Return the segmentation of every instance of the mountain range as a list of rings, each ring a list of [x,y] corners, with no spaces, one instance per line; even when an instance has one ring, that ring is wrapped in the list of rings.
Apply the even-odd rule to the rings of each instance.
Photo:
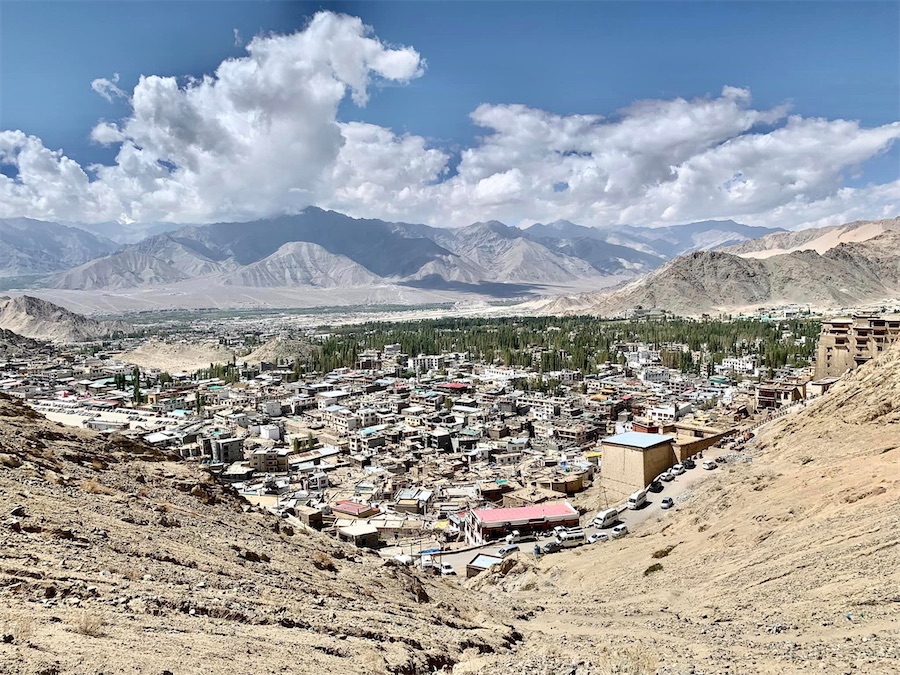
[[[75,227],[68,227],[60,224],[24,218],[0,219],[0,277],[36,275],[62,271],[115,251],[119,245],[110,240]]]
[[[18,219],[3,221],[0,239],[7,253],[0,260],[0,276],[46,275],[41,285],[64,290],[117,290],[170,285],[198,279],[212,285],[263,288],[345,288],[399,285],[435,289],[478,289],[486,285],[539,286],[564,286],[610,278],[625,280],[654,269],[684,252],[743,241],[777,230],[750,227],[731,221],[712,221],[653,229],[636,227],[590,228],[563,221],[521,229],[493,221],[452,229],[351,217],[311,207],[300,214],[250,222],[184,226],[165,231],[161,224],[138,230],[153,233],[137,242],[118,244],[111,239],[66,225]],[[112,227],[93,225],[92,229],[113,235]],[[122,227],[131,239],[134,228]]]
[[[595,314],[607,316],[620,315],[634,308],[655,308],[682,315],[732,311],[773,304],[807,304],[823,307],[846,307],[900,295],[900,218],[841,226],[824,231],[789,233],[777,233],[724,250],[698,251],[679,257],[647,275],[613,291],[563,296],[525,304],[526,309],[543,314]]]

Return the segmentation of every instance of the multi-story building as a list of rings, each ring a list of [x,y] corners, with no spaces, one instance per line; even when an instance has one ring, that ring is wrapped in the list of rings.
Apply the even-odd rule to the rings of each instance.
[[[900,316],[882,317],[870,315],[856,315],[851,318],[838,318],[823,323],[818,345],[815,370],[815,379],[842,375],[847,371],[857,367],[875,356],[900,337]]]

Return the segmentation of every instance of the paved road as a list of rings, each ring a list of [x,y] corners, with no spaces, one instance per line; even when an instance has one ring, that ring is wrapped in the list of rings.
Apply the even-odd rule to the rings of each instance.
[[[663,483],[664,489],[659,493],[648,493],[648,501],[641,509],[620,511],[620,522],[626,524],[631,532],[643,522],[658,515],[669,517],[679,510],[679,502],[684,500],[696,485],[703,481],[716,478],[721,470],[704,470],[699,463],[696,468],[676,477],[674,481]],[[480,553],[495,554],[505,542],[500,541],[488,544],[478,549],[457,553],[445,553],[440,556],[440,562],[450,562],[459,576],[464,577],[466,564]],[[589,512],[581,518],[587,536],[599,530],[589,523],[597,513]],[[672,497],[675,501],[675,507],[667,510],[660,509],[661,500],[666,497]],[[526,542],[521,545],[520,555],[532,555],[534,542]],[[718,448],[715,452],[704,451],[704,459],[713,459],[719,455]],[[542,544],[552,539],[552,536],[540,537],[538,543]],[[592,545],[616,545],[615,541]],[[566,550],[551,555],[567,555]],[[730,451],[722,450],[723,454]],[[609,531],[612,527],[603,529]]]

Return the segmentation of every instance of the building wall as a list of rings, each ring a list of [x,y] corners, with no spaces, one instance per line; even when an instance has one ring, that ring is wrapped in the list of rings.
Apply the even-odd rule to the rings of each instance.
[[[900,317],[855,316],[852,320],[838,319],[823,323],[817,351],[815,378],[820,379],[826,377],[843,375],[846,371],[875,356],[893,342],[900,338]]]
[[[626,496],[645,487],[658,475],[675,464],[677,460],[672,443],[668,442],[643,451],[632,447],[604,443],[601,467],[601,485],[618,496]]]

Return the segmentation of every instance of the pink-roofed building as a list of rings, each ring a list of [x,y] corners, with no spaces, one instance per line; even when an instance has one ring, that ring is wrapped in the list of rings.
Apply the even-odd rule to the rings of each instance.
[[[520,507],[488,509],[474,509],[468,512],[464,524],[465,541],[475,544],[480,544],[503,537],[516,529],[522,534],[548,531],[557,526],[577,526],[579,522],[579,514],[569,503],[563,501]]]
[[[361,503],[350,500],[341,500],[332,506],[332,511],[341,515],[356,518],[367,518],[380,513],[380,509],[368,503]]]

